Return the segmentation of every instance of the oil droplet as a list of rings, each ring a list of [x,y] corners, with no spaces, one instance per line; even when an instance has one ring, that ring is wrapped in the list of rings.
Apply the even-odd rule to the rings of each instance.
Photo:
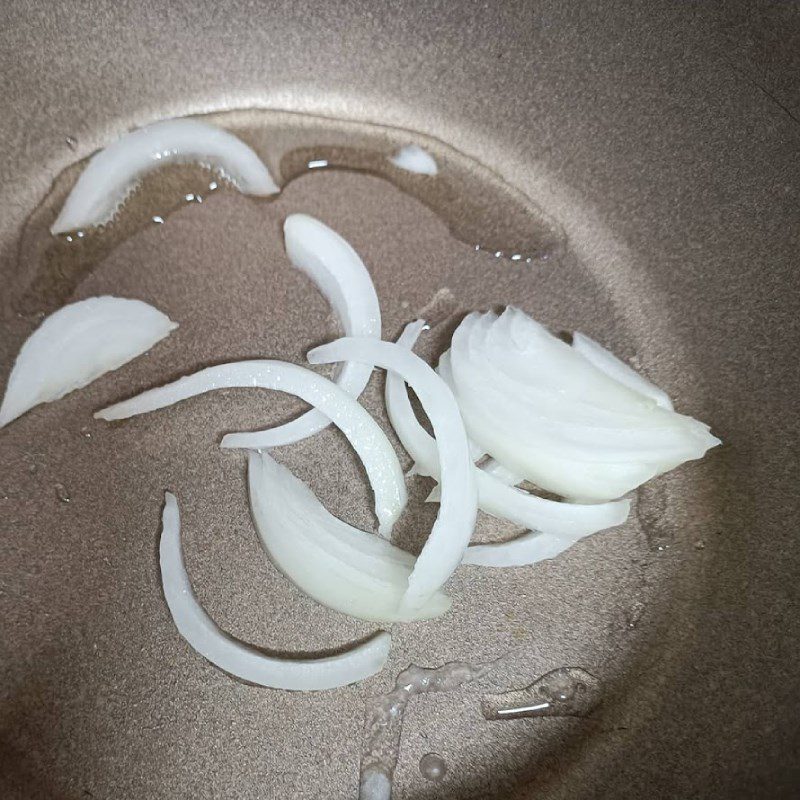
[[[280,112],[252,109],[208,115],[207,120],[240,136],[260,153],[285,186],[295,178],[338,168],[382,178],[423,203],[442,218],[455,238],[472,246],[477,240],[487,253],[502,252],[505,258],[520,254],[528,264],[563,252],[567,244],[563,229],[531,199],[485,167],[444,144],[425,141],[414,143],[431,153],[440,169],[435,179],[396,168],[387,159],[400,146],[409,144],[407,132],[376,125],[367,125]],[[65,237],[52,237],[49,228],[89,159],[84,159],[67,167],[56,179],[49,193],[28,218],[18,239],[16,284],[8,292],[10,311],[28,314],[41,310],[52,311],[66,303],[79,283],[121,243],[154,224],[154,213],[163,219],[190,203],[201,202],[205,193],[228,190],[220,176],[197,164],[165,164],[158,170],[143,176],[109,223]],[[153,156],[167,161],[174,153],[166,150]],[[77,143],[75,137],[63,135],[62,141]]]
[[[164,224],[164,218],[158,215],[154,215],[152,218],[152,221],[157,224]]]
[[[83,427],[80,432],[83,437],[87,439],[91,439],[92,438],[92,434],[88,427]]]
[[[388,693],[374,698],[367,703],[363,749],[361,758],[359,800],[389,800],[391,796],[391,784],[398,758],[404,712],[409,701],[416,695],[432,692],[451,691],[488,673],[494,665],[490,664],[474,666],[463,662],[453,662],[434,669],[412,665],[398,675],[394,689]]]
[[[586,716],[600,703],[601,691],[599,680],[582,668],[562,667],[547,673],[523,689],[499,694],[486,695],[482,701],[482,710],[486,719],[493,720],[549,716],[561,717],[566,716]]]
[[[74,151],[77,147],[78,142],[76,138],[72,136],[65,136],[65,142],[70,149]]]
[[[442,757],[435,753],[428,753],[421,758],[419,764],[420,773],[429,781],[437,782],[441,782],[447,773],[447,767],[446,763]]]
[[[9,292],[10,309],[26,316],[42,311],[50,312],[67,302],[79,283],[120,244],[136,234],[159,223],[153,218],[156,214],[162,219],[186,205],[184,198],[187,193],[197,194],[205,191],[210,179],[208,170],[196,164],[167,165],[144,176],[127,198],[113,219],[103,226],[54,237],[49,228],[86,163],[86,158],[70,166],[59,175],[47,197],[33,212],[24,225],[19,238],[17,253],[17,274],[13,291]]]
[[[71,498],[65,486],[61,483],[56,483],[54,488],[57,499],[63,503],[67,504],[71,502]]]
[[[439,169],[436,178],[396,168],[388,156],[398,148],[390,142],[396,134],[387,129],[381,139],[361,132],[339,144],[313,144],[286,151],[281,157],[279,170],[283,187],[300,176],[329,169],[341,169],[369,174],[389,181],[427,206],[444,220],[454,237],[474,247],[479,234],[482,242],[480,248],[501,258],[507,253],[524,253],[535,258],[562,252],[565,242],[564,231],[529,198],[475,162],[471,162],[450,148],[428,145],[423,149],[431,149]],[[331,140],[330,133],[326,131],[322,140]],[[294,136],[295,142],[309,136]]]
[[[705,544],[703,540],[699,540],[695,542],[694,546],[696,550],[704,550],[705,548]]]

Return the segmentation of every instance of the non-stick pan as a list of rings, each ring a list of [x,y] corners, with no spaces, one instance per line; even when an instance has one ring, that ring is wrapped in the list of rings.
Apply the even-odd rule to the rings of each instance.
[[[149,354],[54,404],[41,406],[0,432],[0,794],[4,798],[356,798],[365,708],[405,667],[498,661],[495,671],[460,688],[413,699],[406,711],[393,785],[394,798],[792,798],[800,793],[798,702],[798,320],[800,229],[800,19],[796,4],[302,2],[30,2],[0,9],[0,263],[2,379],[41,316],[68,302],[105,292],[147,300],[180,322],[179,330]],[[448,585],[455,607],[445,619],[397,627],[387,669],[362,684],[325,693],[286,693],[239,683],[197,656],[175,632],[162,596],[156,548],[164,489],[181,497],[187,565],[198,595],[212,616],[233,635],[273,652],[331,652],[375,629],[305,599],[269,562],[249,521],[242,454],[219,452],[220,433],[290,418],[301,404],[265,394],[231,391],[114,426],[92,419],[93,410],[211,362],[263,356],[296,360],[337,331],[324,300],[286,262],[279,225],[292,210],[318,215],[350,239],[372,271],[384,306],[384,334],[393,338],[414,314],[434,321],[425,356],[433,359],[465,311],[518,304],[559,332],[581,330],[602,341],[668,391],[680,409],[710,424],[724,445],[639,490],[630,521],[529,569],[483,572],[463,566]],[[163,226],[146,216],[102,243],[76,251],[55,250],[45,232],[86,157],[133,128],[164,118],[205,114],[241,133],[288,183],[276,200],[258,203],[225,191],[165,207]],[[365,478],[340,436],[330,430],[281,455],[336,513],[364,528],[372,524]],[[586,714],[487,721],[480,710],[484,695],[520,688],[563,666],[587,671],[600,701]],[[384,157],[405,141],[422,142],[445,163],[449,189],[435,196],[381,169]],[[411,510],[396,532],[401,545],[419,550],[436,510],[423,500],[433,483],[410,477]],[[165,177],[158,191],[175,199],[194,172]],[[384,379],[376,374],[364,399],[379,410]],[[441,779],[420,758],[438,753],[448,770]],[[482,517],[481,537],[509,535],[499,524]],[[302,170],[318,154],[344,169]]]

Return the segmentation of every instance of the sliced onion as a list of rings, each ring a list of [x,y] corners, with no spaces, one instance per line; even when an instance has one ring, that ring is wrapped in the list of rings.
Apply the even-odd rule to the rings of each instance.
[[[514,472],[493,458],[489,458],[480,468],[487,474],[493,477],[502,483],[508,486],[515,486],[523,481],[524,477]]]
[[[442,498],[437,520],[411,574],[401,608],[412,609],[420,607],[442,586],[459,564],[473,531],[477,512],[477,497],[468,441],[456,402],[447,386],[431,368],[405,347],[361,337],[341,339],[314,349],[308,353],[308,360],[314,364],[351,360],[370,364],[398,373],[414,389],[433,426],[441,469]],[[412,323],[412,331],[420,324]]]
[[[92,157],[72,190],[51,229],[53,234],[100,225],[111,219],[119,206],[141,176],[167,163],[186,162],[200,162],[218,170],[244,194],[266,196],[279,191],[267,168],[252,149],[231,133],[204,122],[188,119],[173,119],[152,124],[129,133]]]
[[[237,362],[210,367],[97,412],[95,417],[107,420],[123,419],[166,407],[185,399],[217,389],[243,387],[269,389],[294,395],[319,408],[342,430],[362,460],[375,495],[375,512],[379,522],[379,532],[387,537],[405,505],[407,497],[402,471],[396,455],[386,436],[374,419],[348,394],[327,378],[297,365],[278,361],[254,360]],[[225,436],[221,447],[227,447]]]
[[[288,217],[284,225],[285,247],[291,262],[314,282],[335,310],[347,336],[369,336],[381,339],[381,313],[377,295],[369,273],[357,253],[341,236],[321,222],[305,214],[293,214]],[[311,436],[329,425],[331,421],[318,410],[311,410],[289,423],[270,429],[248,433],[231,434],[226,438],[227,446],[260,449],[289,444]],[[371,366],[349,362],[342,365],[335,382],[353,397],[358,397],[367,385],[372,371]]]
[[[582,537],[561,536],[547,532],[530,531],[511,540],[503,542],[471,545],[465,554],[461,564],[501,568],[527,566],[543,560],[552,559],[568,549]]]
[[[354,528],[330,514],[306,485],[265,453],[249,455],[249,484],[252,513],[259,535],[271,559],[282,572],[306,594],[324,605],[351,616],[371,621],[390,622],[432,618],[445,613],[450,607],[450,598],[438,591],[422,607],[412,611],[399,609],[415,560],[413,556],[381,539]]]
[[[167,491],[165,498],[160,545],[160,565],[164,595],[176,628],[193,649],[217,667],[236,677],[265,687],[298,691],[331,689],[354,683],[379,672],[386,664],[392,639],[387,632],[380,632],[367,641],[353,646],[334,656],[319,658],[283,658],[271,657],[222,631],[204,611],[194,594],[184,563],[180,538],[180,518],[176,497]]]
[[[432,176],[438,174],[438,167],[434,158],[426,151],[417,145],[411,144],[403,147],[393,156],[389,160],[396,166],[407,171]]]
[[[65,306],[46,318],[39,327],[23,344],[10,374],[0,412],[0,428],[38,404],[53,401],[76,389],[84,387],[102,375],[120,367],[148,350],[178,326],[157,309],[141,301],[108,296],[87,299]]]
[[[515,380],[510,376],[508,368],[502,370],[495,359],[488,358],[484,344],[504,322],[490,313],[483,315],[470,315],[454,334],[451,350],[442,357],[439,368],[448,385],[455,386],[451,364],[454,357],[470,364],[471,369],[461,382],[484,389],[486,402],[475,410],[476,415],[486,416],[491,408],[497,409],[498,417],[497,427],[507,431],[514,431],[511,419],[523,404],[540,430],[539,444],[557,445],[560,454],[590,457],[596,452],[599,460],[629,459],[632,453],[643,460],[651,455],[683,457],[691,443],[675,437],[674,425],[663,424],[663,419],[652,424],[652,412],[660,412],[652,401],[618,384],[591,368],[596,378],[607,383],[620,397],[633,406],[627,414],[602,409],[582,399],[572,402],[565,392],[556,392]],[[590,366],[560,340],[556,340],[566,353],[586,368]],[[706,434],[702,424],[689,420],[699,433]],[[578,389],[585,394],[585,380]],[[472,402],[468,394],[464,402]]]
[[[630,504],[627,500],[587,505],[557,502],[534,495],[504,484],[495,477],[478,468],[474,468],[480,508],[491,515],[508,520],[526,528],[548,532],[556,535],[577,538],[620,524],[627,518]],[[386,402],[389,418],[403,446],[414,460],[418,473],[439,479],[440,471],[436,443],[417,420],[410,402],[403,380],[391,371],[386,379]],[[399,346],[412,348],[422,330],[419,324],[407,327],[398,340]]]
[[[484,463],[480,464],[478,468],[485,473],[491,476],[506,486],[514,486],[524,480],[522,477],[517,475],[495,460],[491,458],[487,458]],[[440,488],[438,483],[426,498],[424,502],[428,503],[433,502],[439,502],[440,498]],[[479,454],[478,458],[473,458],[473,462],[479,460],[483,454]],[[475,445],[475,451],[480,450]],[[480,507],[480,495],[479,497],[479,509]]]
[[[523,481],[524,477],[509,469],[494,458],[488,457],[486,461],[480,467],[484,472],[495,478],[502,483],[509,486],[515,486]],[[437,370],[449,386],[453,387],[453,381],[449,363],[448,355],[446,352],[441,360]],[[473,454],[477,453],[481,455],[476,457],[472,460],[477,461],[486,454],[480,446],[470,440]],[[413,349],[413,341],[410,345],[410,349]]]
[[[483,472],[507,486],[517,486],[515,485],[525,480],[492,458],[488,458],[484,463],[477,467]],[[439,502],[440,498],[440,488],[438,482],[426,498],[424,502],[428,503],[433,502]],[[480,495],[479,493],[479,509],[480,507]]]
[[[499,319],[493,314],[469,315],[455,332],[449,354],[452,383],[468,432],[478,445],[509,468],[542,487],[567,497],[601,500],[619,496],[652,477],[687,460],[699,458],[718,441],[702,423],[660,407],[656,403],[612,379],[517,309],[507,309]]]
[[[627,364],[589,337],[579,332],[574,332],[572,342],[572,348],[596,367],[614,380],[640,394],[653,400],[660,406],[668,410],[673,410],[673,405],[670,398],[665,392],[642,376]]]

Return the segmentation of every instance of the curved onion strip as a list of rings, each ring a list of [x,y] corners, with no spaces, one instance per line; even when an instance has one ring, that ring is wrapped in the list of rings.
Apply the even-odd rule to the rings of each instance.
[[[507,486],[515,486],[525,480],[501,464],[494,459],[490,457],[482,464],[478,466],[480,470]],[[440,488],[438,482],[426,498],[424,502],[428,503],[433,502],[439,502],[440,498]],[[480,507],[480,498],[479,500],[479,509]]]
[[[309,487],[265,453],[250,452],[248,464],[250,498],[253,517],[262,542],[274,564],[306,594],[326,606],[351,616],[371,621],[390,622],[433,618],[446,612],[450,606],[450,599],[439,591],[421,608],[400,612],[399,607],[415,562],[414,557],[383,539],[363,532],[336,518],[325,509]]]
[[[244,194],[266,196],[279,191],[267,168],[252,149],[231,133],[204,122],[188,119],[174,119],[155,123],[131,132],[92,157],[69,195],[50,231],[55,234],[98,225],[108,221],[133,187],[140,176],[168,163],[193,161],[207,164],[217,169]]]
[[[576,538],[621,524],[627,517],[630,506],[629,500],[585,505],[552,501],[506,485],[478,468],[474,468],[480,508],[491,515],[508,520],[523,527]],[[439,465],[435,442],[418,421],[411,405],[403,380],[390,371],[386,383],[386,402],[389,418],[403,446],[414,460],[419,473],[439,479]],[[398,345],[412,348],[422,329],[408,326],[398,341]]]
[[[628,365],[606,349],[586,335],[576,331],[573,335],[572,348],[605,374],[636,392],[655,401],[660,406],[668,410],[673,410],[673,405],[668,395],[661,389],[646,379]]]
[[[705,439],[706,432],[702,424],[689,419],[684,426],[676,425],[678,416],[659,408],[650,400],[620,385],[629,408],[646,410],[644,415],[610,417],[607,410],[593,407],[582,400],[576,405],[569,396],[552,390],[543,398],[541,390],[531,392],[497,368],[495,350],[486,344],[492,327],[500,322],[492,313],[468,318],[456,332],[447,359],[462,364],[460,375],[454,381],[443,375],[452,388],[460,381],[467,403],[476,400],[475,391],[481,391],[484,402],[478,402],[477,414],[496,416],[495,428],[516,435],[520,409],[524,407],[526,425],[519,430],[524,434],[529,428],[536,428],[537,446],[557,447],[560,454],[591,460],[629,460],[633,455],[641,461],[669,458],[680,460],[696,449],[696,435]],[[578,361],[585,374],[581,392],[583,396],[594,380],[607,381],[607,376],[592,367],[561,341],[557,340],[563,347],[561,354]],[[617,399],[614,404],[626,408]]]
[[[100,376],[125,364],[148,350],[178,326],[157,309],[141,301],[102,295],[65,306],[47,317],[22,346],[11,371],[0,411],[0,428],[38,404],[53,401],[76,389],[84,387]]]
[[[487,474],[490,475],[504,484],[508,486],[515,486],[523,481],[524,477],[512,471],[493,458],[489,458],[480,468]]]
[[[348,360],[356,360],[399,373],[415,391],[431,422],[435,435],[441,469],[442,498],[436,522],[411,574],[401,608],[417,608],[442,586],[459,564],[473,531],[477,512],[477,495],[468,441],[456,402],[449,388],[429,366],[406,348],[395,344],[362,338],[345,338],[314,349],[308,353],[309,362],[316,364]]]
[[[369,336],[381,339],[381,318],[379,302],[369,273],[357,253],[341,236],[321,222],[305,214],[292,214],[286,220],[284,226],[285,247],[291,262],[314,282],[336,312],[347,336]],[[331,421],[318,410],[310,410],[291,422],[268,430],[228,435],[225,446],[261,449],[293,443],[313,435],[329,425]],[[372,371],[371,366],[349,362],[343,364],[335,380],[340,387],[354,397],[358,397],[367,385]]]
[[[506,485],[513,486],[522,482],[524,478],[513,472],[491,457],[487,457],[485,462],[479,466],[480,469]],[[470,453],[472,460],[476,463],[486,456],[485,451],[470,439]],[[449,368],[447,362],[443,358],[438,371],[452,389],[452,377],[446,372]],[[438,483],[423,502],[440,502],[440,488]],[[404,345],[412,349],[418,335],[417,331],[412,331],[415,335],[413,341]]]
[[[491,315],[469,315],[454,334],[449,355],[454,389],[470,436],[484,449],[508,467],[541,486],[564,496],[598,501],[616,497],[687,460],[699,458],[718,441],[702,423],[657,406],[655,402],[612,380],[569,347],[521,312],[511,308],[498,319]],[[520,379],[513,380],[514,364],[519,366]]]
[[[642,426],[651,432],[674,428],[677,420],[691,432],[701,437],[709,431],[709,426],[692,418],[673,413],[672,404],[664,393],[633,371],[611,353],[577,332],[571,347],[519,309],[508,307],[493,323],[483,314],[483,341],[477,345],[491,351],[493,365],[517,383],[517,389],[536,402],[557,391],[563,408],[582,415],[577,419],[592,427],[635,429]],[[619,372],[627,371],[627,381],[617,380],[612,362]],[[591,348],[595,362],[586,356]],[[591,383],[592,391],[587,393],[587,380]],[[607,369],[599,366],[602,359]]]
[[[459,335],[468,336],[471,331],[481,334],[476,345],[491,350],[493,358],[492,365],[517,384],[517,389],[539,400],[552,399],[553,390],[557,391],[562,401],[568,401],[570,411],[577,414],[592,413],[590,417],[579,417],[596,424],[619,425],[648,416],[652,410],[652,403],[602,372],[588,369],[585,360],[563,341],[550,333],[548,329],[517,308],[509,306],[501,314],[473,312],[465,319],[466,325]],[[591,374],[593,391],[586,394],[586,379]],[[553,365],[559,365],[560,371],[553,373]]]
[[[525,479],[511,471],[490,456],[485,462],[478,467],[482,471],[507,486],[515,486]],[[424,502],[428,503],[433,502],[439,502],[440,498],[440,488],[437,482],[437,484],[426,498]],[[480,497],[479,499],[479,509],[480,507]],[[476,450],[480,449],[475,446]]]
[[[217,389],[243,387],[269,389],[295,395],[322,410],[345,434],[362,460],[375,496],[375,512],[379,522],[379,532],[389,537],[393,525],[404,507],[407,498],[403,474],[395,452],[379,425],[353,398],[328,379],[308,369],[289,363],[267,360],[237,362],[210,367],[106,408],[96,413],[94,417],[106,420],[123,419],[166,407],[185,399]],[[226,436],[221,443],[226,448]]]
[[[482,378],[482,368],[465,361],[467,368],[462,370],[462,380],[460,385],[454,380],[450,366],[452,348],[440,360],[439,371],[454,391],[471,434],[477,441],[487,436],[482,446],[490,439],[494,456],[515,471],[531,479],[540,486],[573,499],[581,497],[594,501],[609,498],[609,486],[619,487],[614,496],[623,495],[627,487],[637,485],[655,476],[656,468],[650,464],[639,460],[623,462],[596,461],[604,456],[605,450],[596,447],[589,450],[589,463],[571,459],[553,442],[550,430],[541,431],[533,452],[528,452],[532,445],[521,448],[521,437],[525,422],[517,421],[518,434],[508,428],[505,417],[517,418],[520,412],[520,404],[515,410],[512,391],[500,394]],[[525,412],[529,412],[534,399],[526,396]],[[536,469],[532,472],[529,462],[535,459]],[[552,404],[552,397],[547,397],[544,402]],[[580,492],[573,493],[575,485],[580,487]],[[580,414],[587,414],[587,408],[582,408]]]
[[[572,546],[578,539],[545,532],[532,531],[521,535],[510,541],[486,544],[471,545],[465,553],[462,564],[490,567],[513,567],[530,565],[543,560],[554,558]]]
[[[167,491],[165,498],[160,545],[160,565],[164,595],[176,628],[193,649],[217,667],[238,678],[266,687],[288,690],[320,690],[336,688],[357,682],[378,672],[384,667],[390,650],[391,638],[387,632],[380,632],[369,640],[351,647],[338,655],[320,658],[283,658],[271,657],[223,632],[204,611],[194,594],[184,563],[180,538],[180,519],[176,498]]]
[[[502,483],[509,486],[514,486],[524,481],[524,477],[516,473],[505,466],[492,457],[488,457],[486,461],[480,467],[485,473],[492,476]],[[437,371],[443,378],[448,385],[452,388],[454,384],[450,367],[449,358],[449,353],[446,352],[441,358]],[[472,447],[474,452],[483,453],[483,449],[477,444],[472,442]],[[413,342],[410,347],[413,348]]]
[[[403,147],[389,159],[394,165],[401,169],[423,175],[433,176],[438,173],[438,167],[434,158],[426,151],[417,145],[411,144]]]

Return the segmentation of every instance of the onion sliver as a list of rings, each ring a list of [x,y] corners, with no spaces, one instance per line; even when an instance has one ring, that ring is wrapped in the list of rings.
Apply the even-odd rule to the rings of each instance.
[[[498,568],[526,566],[548,559],[554,558],[572,546],[578,539],[546,532],[530,531],[509,541],[494,543],[470,545],[465,554],[461,564]]]
[[[524,481],[524,477],[509,469],[492,457],[488,457],[486,461],[480,467],[485,473],[495,478],[505,485],[514,486]],[[446,352],[440,360],[437,370],[452,389],[453,383],[448,356]],[[481,455],[472,459],[477,462],[481,456],[485,455],[483,449],[478,445],[470,440],[473,454],[477,453]],[[411,342],[408,346],[412,349],[415,342]]]
[[[101,295],[65,306],[47,317],[22,346],[10,374],[0,412],[0,428],[38,404],[53,401],[76,389],[83,387],[102,375],[125,364],[148,350],[178,326],[157,309],[141,301]]]
[[[504,484],[510,486],[515,486],[523,481],[524,477],[519,475],[506,467],[495,459],[489,458],[486,463],[482,464],[480,468],[487,474],[490,475]]]
[[[176,628],[193,649],[217,667],[238,678],[269,688],[303,691],[331,689],[351,684],[377,673],[384,667],[389,654],[391,638],[387,632],[380,632],[367,641],[353,646],[334,656],[319,658],[283,658],[271,657],[253,647],[234,638],[219,628],[203,609],[194,594],[184,563],[180,537],[180,518],[176,497],[167,491],[165,498],[160,545],[160,565],[164,595]]]
[[[450,606],[450,599],[439,591],[422,607],[412,611],[399,609],[415,560],[413,556],[382,539],[354,528],[328,512],[307,485],[265,453],[250,452],[248,464],[248,473],[251,508],[257,530],[264,546],[275,565],[306,594],[324,605],[351,616],[371,621],[391,622],[433,618],[446,612]]]
[[[605,374],[636,392],[655,401],[658,405],[668,410],[673,410],[673,405],[668,395],[661,389],[646,379],[628,365],[606,349],[586,335],[579,332],[574,332],[572,342],[572,348]]]
[[[542,498],[505,484],[479,468],[473,467],[478,493],[478,505],[483,511],[526,528],[574,538],[578,538],[623,523],[629,514],[630,502],[625,500],[599,504],[582,504],[564,503]],[[416,419],[403,379],[390,371],[386,381],[386,402],[389,418],[403,446],[414,460],[418,473],[438,479],[440,475],[439,461],[435,441]],[[398,345],[409,348],[413,346],[422,329],[418,324],[415,328],[409,325],[398,340]]]
[[[267,168],[252,149],[231,133],[204,122],[190,119],[174,119],[155,123],[131,132],[92,157],[72,190],[50,231],[54,234],[100,225],[110,220],[140,176],[168,163],[199,162],[215,168],[244,194],[266,196],[279,191]]]
[[[388,537],[407,500],[404,478],[397,456],[382,429],[357,401],[328,379],[306,368],[285,362],[266,360],[251,360],[231,363],[210,367],[106,408],[96,413],[95,417],[107,420],[123,419],[169,406],[182,400],[217,389],[243,387],[268,389],[295,395],[323,411],[345,434],[362,460],[375,496],[375,510],[381,534]],[[226,436],[221,445],[226,447]]]
[[[569,498],[597,501],[618,497],[652,477],[702,455],[719,442],[701,422],[658,406],[655,401],[617,382],[522,312],[509,308],[498,318],[492,314],[470,314],[455,331],[448,357],[453,389],[469,434],[479,446],[510,469],[544,488]]]
[[[284,226],[285,248],[291,262],[314,282],[336,312],[347,336],[369,336],[381,339],[381,318],[379,302],[369,273],[357,253],[341,236],[321,222],[305,214],[292,214],[286,220]],[[329,425],[331,421],[318,410],[311,410],[289,423],[268,430],[228,435],[225,446],[259,449],[268,448],[293,443],[313,435]],[[335,380],[338,385],[354,397],[361,395],[368,382],[373,369],[368,365],[346,362],[341,367]]]
[[[507,486],[515,486],[523,481],[524,479],[501,464],[494,459],[488,458],[485,462],[477,467],[483,472]],[[440,498],[440,491],[438,483],[426,498],[424,502],[439,502]],[[479,491],[479,509],[480,507],[480,493]]]
[[[438,173],[438,167],[434,158],[425,150],[417,145],[411,144],[403,147],[389,159],[394,165],[401,169],[423,175],[434,176]]]
[[[361,337],[341,339],[314,349],[308,353],[309,362],[316,364],[348,360],[360,361],[398,373],[415,391],[431,422],[436,438],[441,475],[442,498],[436,522],[411,574],[401,608],[408,609],[420,607],[442,586],[459,564],[473,531],[477,512],[477,495],[469,445],[457,404],[450,390],[432,368],[405,347]]]
[[[652,458],[669,458],[681,461],[696,448],[696,438],[701,437],[705,441],[707,430],[702,424],[686,417],[686,436],[676,436],[675,415],[658,408],[653,401],[611,380],[604,374],[592,367],[560,340],[555,340],[562,348],[559,354],[577,362],[584,372],[590,371],[578,388],[577,398],[559,390],[531,386],[514,378],[496,364],[508,355],[505,346],[498,347],[503,352],[495,355],[489,341],[493,328],[502,326],[504,320],[491,314],[470,315],[454,334],[451,350],[442,357],[439,369],[443,377],[472,409],[467,426],[476,426],[478,417],[490,418],[498,433],[515,436],[521,406],[528,413],[520,430],[523,435],[529,428],[536,427],[538,447],[556,449],[561,456],[606,462],[617,460],[629,461],[633,455],[642,462]],[[600,407],[588,400],[586,386],[594,389],[588,395],[601,397],[609,385],[620,396],[613,401],[616,407],[630,410],[626,414]],[[451,363],[454,359],[470,368],[453,377]],[[481,391],[481,401],[476,403],[472,392]]]

